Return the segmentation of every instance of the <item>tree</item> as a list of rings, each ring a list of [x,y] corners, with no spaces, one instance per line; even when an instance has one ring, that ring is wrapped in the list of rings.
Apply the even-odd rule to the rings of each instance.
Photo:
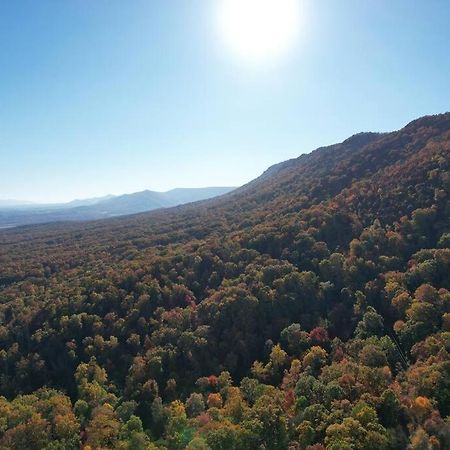
[[[197,416],[205,410],[205,404],[202,395],[197,393],[192,393],[186,402],[186,410],[188,417],[195,417]]]
[[[380,336],[384,335],[384,321],[381,315],[378,314],[374,308],[369,306],[362,319],[358,324],[355,331],[355,337],[362,339],[364,339],[374,335],[376,336]]]
[[[86,444],[94,448],[110,448],[114,446],[118,438],[120,427],[120,423],[115,413],[113,407],[107,403],[97,407],[93,410],[91,419],[86,428],[87,439]]]
[[[321,368],[323,366],[326,364],[328,355],[326,351],[322,348],[318,346],[313,346],[306,354],[303,359],[302,363],[303,367],[311,369],[312,373],[316,374]]]

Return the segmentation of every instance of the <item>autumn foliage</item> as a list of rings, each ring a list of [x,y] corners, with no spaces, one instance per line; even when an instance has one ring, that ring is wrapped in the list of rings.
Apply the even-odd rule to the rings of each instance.
[[[243,450],[450,449],[450,114],[420,118],[398,132],[386,134],[366,133],[273,167],[255,181],[222,198],[162,211],[98,222],[44,225],[1,231],[0,238],[0,449],[92,449]]]

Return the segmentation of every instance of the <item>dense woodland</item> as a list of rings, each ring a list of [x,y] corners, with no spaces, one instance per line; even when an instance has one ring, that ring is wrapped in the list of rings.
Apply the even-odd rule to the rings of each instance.
[[[7,230],[0,232],[0,449],[261,450],[450,449],[450,114],[421,118],[397,132],[385,134],[365,133],[273,167],[255,181],[221,198],[158,212],[81,224],[56,224]]]

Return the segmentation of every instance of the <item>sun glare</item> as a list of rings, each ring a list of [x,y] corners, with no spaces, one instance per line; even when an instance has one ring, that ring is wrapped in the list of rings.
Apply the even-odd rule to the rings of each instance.
[[[265,63],[284,57],[295,43],[299,31],[300,21],[300,0],[220,0],[218,14],[219,27],[221,35],[228,48],[244,62],[249,63]]]

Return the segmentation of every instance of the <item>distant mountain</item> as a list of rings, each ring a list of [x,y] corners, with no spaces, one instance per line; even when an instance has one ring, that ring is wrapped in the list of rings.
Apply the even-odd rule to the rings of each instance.
[[[96,208],[89,208],[95,210],[104,216],[114,216],[128,214],[132,214],[161,208],[165,208],[207,199],[228,193],[234,189],[229,187],[209,187],[205,188],[179,188],[164,192],[160,192],[147,190],[131,194],[127,194],[109,199],[95,204]],[[87,211],[87,208],[82,209]]]
[[[215,197],[230,192],[234,188],[222,187],[207,187],[205,188],[179,188],[173,189],[164,193],[165,197],[173,203],[176,204],[182,204],[189,203],[195,201],[203,200]]]
[[[41,210],[43,209],[48,210],[53,209],[55,210],[65,208],[72,208],[80,206],[86,206],[93,205],[105,200],[108,200],[115,197],[114,195],[107,195],[107,196],[84,199],[76,199],[69,202],[61,203],[39,203],[30,201],[10,200],[11,199],[0,200],[0,210],[14,210],[18,208],[22,209],[33,210]]]
[[[97,204],[103,201],[108,200],[117,197],[113,195],[107,195],[102,197],[97,197],[85,199],[76,199],[71,201],[67,203],[61,204],[59,206],[65,207],[69,207],[87,206]]]
[[[206,187],[204,188],[179,188],[164,192],[146,190],[141,192],[116,196],[111,195],[97,198],[77,200],[61,204],[34,204],[25,202],[18,204],[11,201],[0,202],[0,228],[6,228],[23,225],[62,221],[73,221],[92,220],[150,211],[208,199],[233,191],[234,187]]]

